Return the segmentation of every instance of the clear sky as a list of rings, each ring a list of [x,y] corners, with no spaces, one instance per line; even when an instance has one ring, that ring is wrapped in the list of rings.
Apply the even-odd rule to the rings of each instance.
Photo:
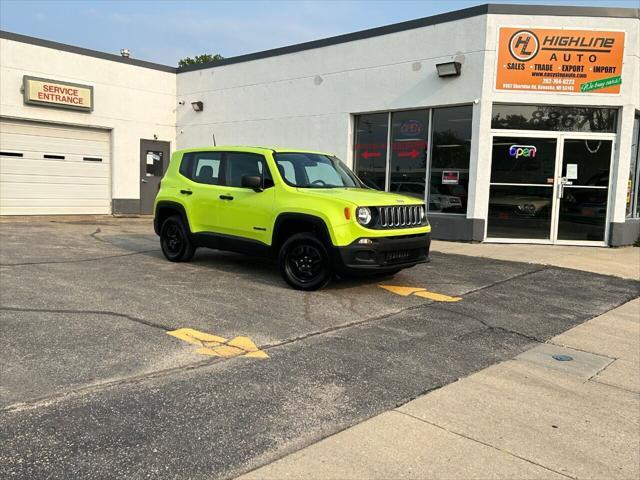
[[[119,53],[121,48],[129,48],[134,58],[176,66],[180,58],[205,53],[217,53],[229,57],[351,32],[464,8],[483,3],[509,3],[578,5],[639,8],[640,0],[513,0],[505,2],[475,0],[317,1],[170,1],[157,0],[136,1],[80,1],[0,0],[0,29],[111,53]]]

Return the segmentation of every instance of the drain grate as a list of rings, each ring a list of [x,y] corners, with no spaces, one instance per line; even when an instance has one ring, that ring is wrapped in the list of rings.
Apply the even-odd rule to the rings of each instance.
[[[552,358],[558,361],[564,362],[567,361],[572,361],[573,359],[573,357],[568,355],[559,354],[555,354],[551,356],[553,357]]]

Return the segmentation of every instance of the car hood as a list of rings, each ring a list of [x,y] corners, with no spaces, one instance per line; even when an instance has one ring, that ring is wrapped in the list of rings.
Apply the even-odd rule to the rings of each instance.
[[[424,204],[421,200],[408,196],[368,189],[356,188],[320,188],[316,189],[308,188],[297,188],[299,193],[314,197],[329,198],[351,203],[357,206],[370,206],[409,205]]]

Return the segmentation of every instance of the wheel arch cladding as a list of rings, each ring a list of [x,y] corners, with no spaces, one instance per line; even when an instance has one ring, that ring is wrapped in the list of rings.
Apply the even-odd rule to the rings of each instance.
[[[159,234],[162,225],[165,220],[171,216],[176,215],[180,216],[184,225],[187,229],[188,233],[191,233],[188,218],[184,206],[176,202],[162,201],[157,204],[154,217],[154,229],[157,235]]]
[[[284,242],[292,235],[298,233],[313,233],[322,241],[326,248],[332,247],[333,245],[328,226],[322,218],[308,214],[292,213],[283,213],[278,216],[275,223],[272,245],[277,251]]]

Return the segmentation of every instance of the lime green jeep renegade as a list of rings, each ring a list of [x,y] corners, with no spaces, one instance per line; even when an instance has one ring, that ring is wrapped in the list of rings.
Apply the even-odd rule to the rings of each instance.
[[[414,198],[373,190],[367,187],[339,160],[331,154],[298,150],[245,147],[206,147],[175,152],[159,188],[155,203],[154,229],[160,237],[162,251],[168,260],[176,262],[189,261],[198,246],[275,257],[286,283],[297,289],[314,290],[326,285],[333,274],[374,273],[392,274],[428,260],[431,229],[426,217],[425,205]]]

